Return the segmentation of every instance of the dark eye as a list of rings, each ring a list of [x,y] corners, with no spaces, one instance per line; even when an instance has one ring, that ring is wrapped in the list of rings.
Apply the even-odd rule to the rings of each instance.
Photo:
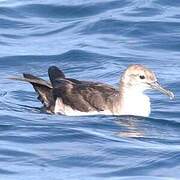
[[[138,76],[141,78],[139,79],[145,79],[145,76],[143,75]]]

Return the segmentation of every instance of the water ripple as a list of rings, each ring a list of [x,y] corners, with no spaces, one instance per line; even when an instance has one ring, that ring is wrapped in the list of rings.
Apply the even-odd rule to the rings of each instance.
[[[126,0],[118,1],[112,0],[104,1],[86,0],[71,1],[66,0],[58,1],[31,0],[27,1],[8,0],[0,2],[0,49],[0,74],[1,78],[0,89],[0,158],[2,167],[0,171],[2,178],[7,180],[16,179],[22,180],[41,179],[51,179],[55,180],[64,179],[130,179],[171,180],[179,179],[180,125],[179,113],[180,99],[179,80],[180,76],[179,51],[180,46],[179,39],[180,24],[179,17],[180,8],[178,1],[165,1],[153,0],[132,1]],[[173,91],[176,97],[175,101],[169,101],[165,96],[155,92],[148,93],[152,100],[152,113],[150,118],[127,116],[111,116],[69,117],[45,113],[41,108],[41,104],[36,98],[36,94],[30,84],[11,80],[7,78],[24,73],[31,73],[48,80],[47,70],[50,65],[56,65],[64,71],[66,76],[84,80],[98,81],[118,86],[121,73],[130,64],[145,64],[154,70],[162,84]]]

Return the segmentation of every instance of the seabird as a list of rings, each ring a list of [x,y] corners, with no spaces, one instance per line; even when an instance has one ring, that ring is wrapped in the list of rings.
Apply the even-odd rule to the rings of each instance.
[[[38,95],[38,99],[42,102],[44,108],[47,112],[52,113],[66,115],[70,116],[93,115],[101,114],[108,115],[131,115],[149,117],[151,109],[149,97],[143,92],[148,89],[153,89],[158,90],[173,99],[174,95],[171,91],[164,89],[158,82],[156,76],[153,71],[141,65],[135,64],[137,65],[130,65],[123,73],[120,80],[120,84],[118,88],[105,84],[97,82],[86,81],[82,81],[66,77],[62,71],[55,66],[49,67],[48,72],[50,82],[42,79],[33,75],[24,73],[22,77],[14,77],[10,79],[12,79],[30,82]]]

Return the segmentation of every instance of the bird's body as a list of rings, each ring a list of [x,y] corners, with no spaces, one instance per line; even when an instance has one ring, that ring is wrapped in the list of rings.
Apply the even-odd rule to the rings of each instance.
[[[81,81],[74,79],[70,78],[66,78],[63,72],[54,66],[50,67],[48,71],[50,80],[50,82],[44,80],[29,74],[22,74],[25,76],[21,78],[13,78],[20,80],[27,81],[31,83],[38,94],[38,98],[43,104],[47,112],[71,116],[94,115],[100,114],[109,115],[126,115],[149,116],[151,109],[150,104],[150,100],[148,96],[144,94],[144,90],[151,88],[155,88],[168,95],[172,97],[174,96],[171,92],[164,89],[158,84],[155,74],[150,70],[141,65],[130,65],[122,75],[119,88],[115,88],[109,85],[101,83],[86,81]]]

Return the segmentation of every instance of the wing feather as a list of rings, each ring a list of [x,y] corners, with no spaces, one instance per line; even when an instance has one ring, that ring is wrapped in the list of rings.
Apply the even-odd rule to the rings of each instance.
[[[53,94],[55,99],[57,98],[61,98],[64,104],[65,104],[72,107],[73,109],[84,112],[95,111],[101,111],[106,110],[108,105],[112,103],[112,98],[118,91],[114,88],[108,85],[100,83],[96,83],[79,81],[76,84],[75,81],[71,81],[67,79],[59,79],[58,82],[58,86],[56,82],[56,86],[53,90]]]

